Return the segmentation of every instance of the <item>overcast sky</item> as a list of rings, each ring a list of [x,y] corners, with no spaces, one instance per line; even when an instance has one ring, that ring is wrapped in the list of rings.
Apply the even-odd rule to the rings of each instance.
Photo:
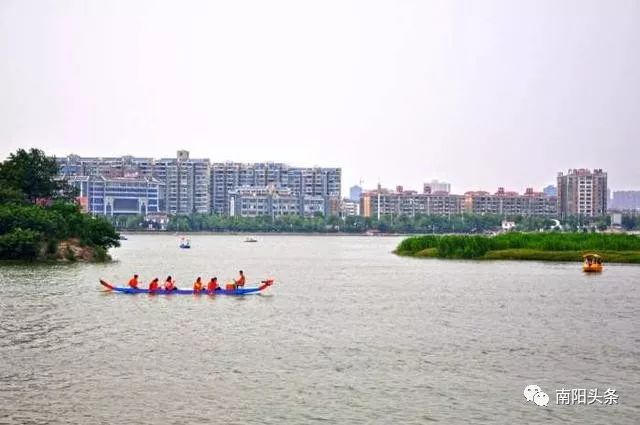
[[[364,179],[364,187],[403,185],[413,189],[434,178],[450,182],[454,192],[476,189],[495,190],[497,186],[519,191],[555,183],[556,172],[570,168],[605,168],[609,173],[609,186],[614,189],[640,189],[640,1],[609,0],[401,1],[273,1],[63,1],[0,0],[0,156],[4,157],[19,147],[38,147],[51,154],[174,156],[177,149],[188,149],[192,156],[245,162],[271,160],[300,165],[342,166],[344,189]]]

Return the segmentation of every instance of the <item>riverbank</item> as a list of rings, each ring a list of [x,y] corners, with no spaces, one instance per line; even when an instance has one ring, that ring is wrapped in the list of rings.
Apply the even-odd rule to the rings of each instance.
[[[411,237],[402,241],[394,252],[398,255],[419,258],[438,258],[488,260],[524,260],[547,261],[582,261],[582,256],[587,253],[596,253],[602,256],[604,262],[615,263],[640,263],[640,237],[625,234],[549,233],[528,234],[522,233],[508,233],[491,237],[483,236],[431,236]]]
[[[88,263],[99,263],[113,260],[106,249],[100,247],[84,245],[77,239],[70,239],[57,242],[42,242],[36,247],[33,255],[24,256],[23,254],[13,256],[12,258],[0,258],[0,265],[25,264],[36,264],[40,263],[44,264],[67,263],[83,262]]]

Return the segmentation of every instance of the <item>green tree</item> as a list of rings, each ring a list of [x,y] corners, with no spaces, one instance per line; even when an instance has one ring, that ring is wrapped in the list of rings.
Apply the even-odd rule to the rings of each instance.
[[[47,157],[43,152],[36,149],[28,151],[21,149],[0,164],[0,259],[10,259],[31,260],[55,254],[59,241],[79,241],[81,245],[93,248],[97,259],[107,259],[107,248],[119,246],[119,236],[111,224],[105,218],[98,218],[82,213],[78,205],[70,200],[74,198],[74,190],[64,182],[57,179],[58,166],[54,158]]]
[[[80,235],[83,242],[89,245],[107,249],[111,247],[116,247],[120,246],[119,235],[108,221],[101,217],[96,217],[87,215],[83,215],[85,224],[82,232]]]
[[[19,190],[15,188],[11,187],[4,186],[0,188],[0,204],[21,204],[25,203],[26,199],[25,195]],[[0,184],[4,184],[1,180]]]
[[[41,239],[41,235],[37,231],[26,229],[16,228],[7,233],[0,236],[0,259],[25,260],[31,260],[37,257]]]
[[[55,158],[47,157],[43,151],[33,148],[28,151],[20,149],[10,155],[9,159],[0,164],[0,187],[9,188],[22,193],[32,204],[39,199],[64,198],[69,199],[73,198],[75,192],[65,181],[57,179],[58,167]]]

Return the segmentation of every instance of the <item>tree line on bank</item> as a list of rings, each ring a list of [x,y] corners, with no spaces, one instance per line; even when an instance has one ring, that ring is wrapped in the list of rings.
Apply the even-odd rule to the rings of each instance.
[[[233,217],[210,214],[195,214],[186,216],[171,216],[165,230],[179,232],[200,231],[223,232],[260,232],[335,233],[339,232],[350,233],[362,233],[373,230],[385,233],[433,233],[462,232],[467,233],[480,232],[500,226],[502,218],[498,216],[474,216],[470,215],[446,217],[434,216],[422,216],[413,218],[385,216],[379,220],[367,217],[352,216],[343,218],[332,216],[327,217],[320,215],[309,217],[294,215],[272,217],[268,216],[248,217]],[[134,217],[114,217],[110,218],[117,228],[131,230],[160,228],[157,223],[147,221],[141,216]]]
[[[320,215],[312,217],[303,217],[294,215],[275,217],[266,216],[252,217],[233,217],[209,214],[195,214],[186,216],[172,216],[164,230],[179,232],[195,232],[200,231],[223,232],[261,232],[332,233],[342,232],[347,233],[363,233],[371,230],[386,233],[424,234],[429,233],[439,234],[446,233],[482,233],[495,231],[501,227],[502,220],[515,221],[518,231],[537,231],[541,229],[550,230],[555,226],[556,222],[550,219],[539,217],[516,216],[508,217],[497,215],[477,215],[469,214],[446,216],[427,215],[407,216],[383,216],[379,219],[368,217],[353,216],[342,218],[333,216],[327,217]],[[108,217],[117,228],[127,230],[157,230],[161,227],[157,222],[148,221],[142,216]],[[571,217],[561,223],[564,229],[579,230],[603,230],[610,224],[609,217],[602,217],[589,220],[577,217]]]
[[[64,181],[57,179],[58,166],[55,160],[38,149],[25,150],[19,149],[5,161],[0,163],[0,260],[66,259],[75,261],[81,253],[86,259],[99,260],[108,259],[107,250],[111,247],[119,246],[119,236],[112,224],[103,218],[97,217],[82,213],[75,201],[76,191]]]

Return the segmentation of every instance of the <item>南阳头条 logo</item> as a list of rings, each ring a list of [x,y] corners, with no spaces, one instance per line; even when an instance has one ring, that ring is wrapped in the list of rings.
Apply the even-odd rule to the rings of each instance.
[[[529,385],[525,387],[523,394],[528,403],[529,402],[533,401],[536,405],[541,406],[547,406],[549,402],[549,395],[542,391],[540,387],[536,385]]]

